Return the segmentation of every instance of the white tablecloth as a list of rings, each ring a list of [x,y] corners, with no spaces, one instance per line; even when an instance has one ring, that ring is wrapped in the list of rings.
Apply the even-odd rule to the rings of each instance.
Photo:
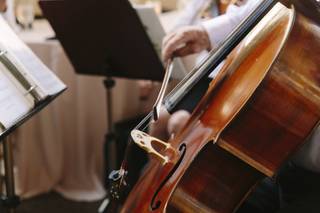
[[[104,136],[106,129],[106,103],[102,77],[97,77],[76,75],[61,47],[57,41],[46,41],[45,38],[53,35],[46,21],[36,21],[33,31],[19,32],[20,36],[42,60],[52,70],[67,84],[68,90],[60,97],[16,131],[14,135],[15,145],[16,181],[19,194],[25,199],[51,190],[55,190],[62,193],[65,197],[76,200],[96,200],[104,197],[105,191],[102,185],[103,157],[103,151]],[[114,88],[113,113],[115,121],[131,117],[141,113],[143,108],[138,97],[138,89],[135,81],[117,79],[116,87]]]

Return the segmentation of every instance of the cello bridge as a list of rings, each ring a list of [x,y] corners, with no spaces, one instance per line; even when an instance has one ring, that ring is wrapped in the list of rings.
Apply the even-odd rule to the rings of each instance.
[[[161,161],[162,165],[164,165],[169,162],[169,157],[161,154],[153,147],[153,144],[157,145],[157,146],[165,148],[163,149],[166,150],[171,150],[175,152],[177,151],[170,145],[170,144],[151,136],[141,131],[137,130],[132,130],[131,132],[131,136],[133,140],[139,147],[143,149],[148,153],[154,156]]]

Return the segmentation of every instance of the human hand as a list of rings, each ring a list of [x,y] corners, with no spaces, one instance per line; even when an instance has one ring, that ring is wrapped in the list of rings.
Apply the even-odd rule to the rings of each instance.
[[[163,39],[162,48],[162,57],[165,63],[170,58],[174,56],[185,56],[191,54],[198,53],[204,50],[210,50],[211,48],[209,37],[205,29],[201,26],[187,26],[179,29],[169,34]]]

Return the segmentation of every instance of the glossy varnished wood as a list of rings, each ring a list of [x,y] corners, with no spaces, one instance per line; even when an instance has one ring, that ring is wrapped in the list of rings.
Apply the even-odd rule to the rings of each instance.
[[[183,177],[172,197],[169,204],[168,212],[172,211],[188,213],[195,212],[231,212],[236,209],[240,199],[241,200],[245,197],[248,192],[263,175],[250,166],[229,153],[209,142],[199,154]],[[214,191],[214,195],[211,193]]]
[[[284,49],[282,53],[255,94],[236,120],[227,128],[222,137],[222,145],[236,154],[240,153],[244,160],[260,169],[271,177],[278,170],[281,165],[296,149],[300,147],[319,121],[320,111],[320,87],[319,74],[320,66],[319,62],[320,58],[320,38],[317,32],[320,28],[302,16],[298,15],[296,22]]]

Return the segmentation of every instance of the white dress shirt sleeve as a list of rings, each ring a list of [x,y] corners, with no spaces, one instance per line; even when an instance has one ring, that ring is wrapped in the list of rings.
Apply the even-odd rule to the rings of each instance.
[[[230,32],[258,5],[261,1],[262,0],[248,0],[247,3],[242,6],[230,5],[227,10],[225,14],[215,18],[203,22],[202,25],[208,33],[211,44],[211,47],[214,48],[218,45],[219,45],[221,41],[223,41]]]

